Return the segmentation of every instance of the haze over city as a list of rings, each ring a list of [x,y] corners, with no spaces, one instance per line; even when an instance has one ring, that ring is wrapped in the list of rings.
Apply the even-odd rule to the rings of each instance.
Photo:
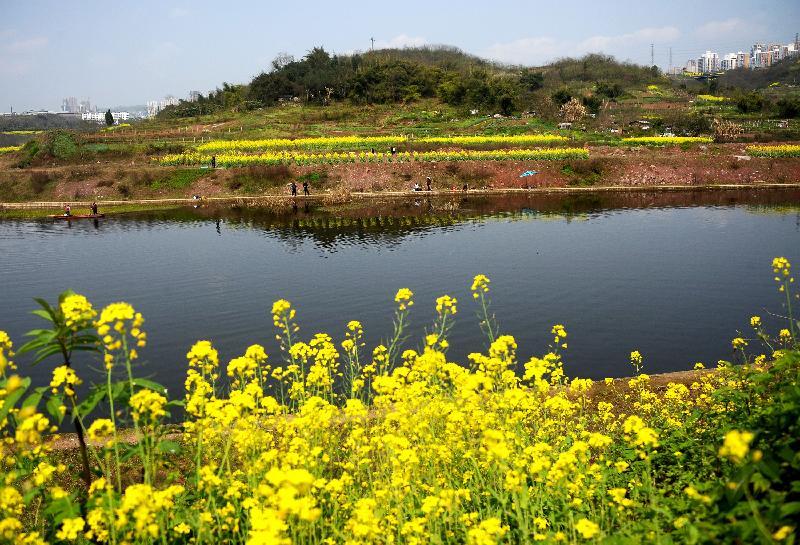
[[[374,48],[448,44],[482,57],[510,64],[540,65],[561,57],[601,52],[647,66],[652,58],[664,71],[671,65],[678,66],[712,48],[721,52],[748,50],[754,42],[793,42],[800,15],[800,3],[788,1],[771,1],[758,4],[737,0],[722,2],[615,2],[613,17],[597,17],[605,9],[595,2],[579,1],[567,5],[503,0],[491,3],[464,3],[456,11],[449,5],[415,1],[379,4],[364,9],[360,3],[331,3],[317,2],[223,6],[216,2],[140,2],[114,5],[93,1],[75,5],[47,0],[33,3],[3,2],[0,13],[0,110],[58,109],[65,96],[85,97],[102,107],[143,103],[172,93],[183,99],[190,90],[206,92],[226,82],[243,83],[269,67],[271,59],[283,51],[299,58],[315,45],[334,53],[352,52]]]

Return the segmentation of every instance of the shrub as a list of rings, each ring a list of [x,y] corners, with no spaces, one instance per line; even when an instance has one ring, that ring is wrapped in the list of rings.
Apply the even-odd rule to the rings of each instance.
[[[49,172],[45,171],[39,171],[31,174],[30,178],[30,182],[32,190],[37,195],[43,192],[46,187],[52,180]]]
[[[623,89],[618,83],[598,82],[596,84],[596,94],[607,97],[612,100],[615,100],[623,94]]]
[[[735,104],[738,110],[743,113],[752,113],[762,111],[765,105],[765,99],[759,92],[751,92],[749,93],[740,93],[735,99]]]
[[[552,94],[551,97],[553,103],[560,107],[570,101],[573,97],[569,90],[566,88],[561,88]]]
[[[793,118],[800,117],[800,98],[784,98],[779,100],[776,104],[778,116],[784,118]]]
[[[34,160],[40,153],[40,147],[39,142],[35,140],[31,140],[24,144],[19,153],[19,160],[17,164],[17,168],[24,168],[31,165]]]
[[[596,114],[598,113],[602,105],[602,100],[598,96],[594,95],[583,96],[581,100],[582,104],[586,107],[589,112]]]
[[[49,151],[52,156],[59,159],[67,159],[73,156],[77,153],[78,147],[72,134],[62,131],[56,131],[50,135],[49,147]]]

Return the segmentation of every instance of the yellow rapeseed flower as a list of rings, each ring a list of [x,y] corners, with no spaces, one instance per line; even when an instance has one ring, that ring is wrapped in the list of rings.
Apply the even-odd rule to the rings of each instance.
[[[737,463],[741,463],[749,451],[749,446],[754,437],[753,433],[747,431],[731,430],[725,436],[723,444],[719,450],[719,456],[728,458]]]
[[[599,525],[585,518],[581,518],[575,525],[575,530],[580,534],[583,539],[590,539],[594,537],[599,534],[600,530]]]

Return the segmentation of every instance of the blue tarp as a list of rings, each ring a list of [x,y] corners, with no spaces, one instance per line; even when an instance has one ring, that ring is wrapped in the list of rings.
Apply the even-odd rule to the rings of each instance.
[[[538,174],[538,172],[537,171],[529,170],[524,172],[518,177],[522,178],[523,177],[532,176]]]

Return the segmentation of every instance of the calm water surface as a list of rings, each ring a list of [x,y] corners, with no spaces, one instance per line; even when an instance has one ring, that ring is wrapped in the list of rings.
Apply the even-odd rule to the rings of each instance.
[[[324,330],[340,340],[347,320],[358,319],[364,324],[369,349],[390,333],[394,294],[400,286],[415,291],[410,347],[416,347],[426,325],[432,322],[434,298],[448,292],[461,302],[451,338],[451,359],[464,362],[467,354],[484,348],[468,286],[477,272],[491,277],[493,307],[504,331],[517,337],[521,361],[547,351],[552,323],[564,323],[569,333],[566,366],[568,373],[596,378],[629,375],[628,354],[636,348],[644,354],[646,372],[690,369],[696,361],[711,363],[731,356],[730,339],[747,328],[750,315],[783,311],[769,268],[772,256],[783,255],[800,264],[800,192],[790,190],[667,194],[629,193],[600,196],[535,195],[386,202],[360,216],[347,210],[334,214],[301,209],[283,214],[252,210],[188,209],[111,217],[98,223],[0,220],[0,324],[20,346],[25,332],[41,325],[31,313],[37,295],[52,300],[66,287],[87,295],[98,306],[126,299],[145,315],[150,344],[143,352],[143,374],[151,375],[175,391],[182,391],[186,351],[196,339],[212,339],[226,362],[256,341],[267,346],[273,360],[278,360],[269,313],[272,301],[284,297],[295,304],[305,338]],[[41,382],[47,379],[49,366],[29,367],[26,357],[18,357],[20,367]]]

